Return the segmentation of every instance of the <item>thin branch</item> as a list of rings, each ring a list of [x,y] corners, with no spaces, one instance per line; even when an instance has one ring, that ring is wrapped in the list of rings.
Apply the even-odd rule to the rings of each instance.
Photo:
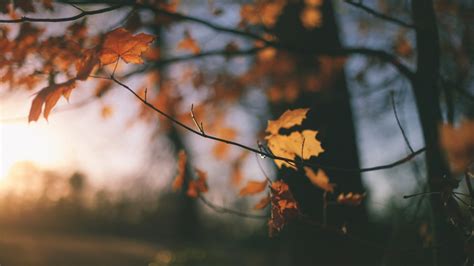
[[[218,206],[211,202],[207,200],[204,196],[200,195],[199,194],[199,198],[201,202],[202,202],[208,207],[214,211],[219,213],[223,213],[235,215],[246,218],[261,219],[268,219],[268,215],[260,215],[247,213],[228,208],[222,206]]]
[[[397,124],[400,130],[405,142],[411,153],[414,153],[414,149],[412,147],[404,130],[399,119],[397,110],[394,98],[394,92],[392,91],[391,90],[390,95],[392,107]]]
[[[240,143],[220,138],[203,133],[190,127],[176,119],[170,115],[157,108],[152,104],[146,101],[142,98],[133,90],[130,87],[118,80],[112,75],[110,79],[133,94],[136,98],[148,107],[166,118],[177,125],[195,134],[205,138],[235,146],[272,159],[284,161],[293,164],[320,168],[326,170],[330,170],[346,172],[365,172],[381,170],[395,167],[409,161],[426,150],[426,148],[422,148],[414,152],[403,158],[388,164],[365,168],[346,168],[322,165],[322,164],[298,160],[299,161],[291,159],[273,155],[262,150],[247,146]]]
[[[415,26],[414,24],[408,23],[401,20],[381,13],[365,5],[361,2],[355,2],[351,0],[345,0],[346,3],[362,10],[376,17],[381,19],[398,25],[404,27],[413,29]]]
[[[76,20],[85,16],[98,14],[108,12],[126,6],[133,7],[139,9],[145,9],[150,10],[158,14],[164,15],[177,20],[182,20],[195,23],[212,29],[220,32],[224,32],[262,42],[265,46],[270,46],[280,50],[285,50],[293,53],[300,54],[305,56],[309,55],[316,56],[320,55],[339,56],[345,56],[357,54],[376,57],[385,62],[391,64],[395,67],[407,78],[413,82],[414,73],[409,67],[405,65],[394,55],[384,51],[365,47],[330,48],[325,50],[315,50],[311,46],[307,50],[294,48],[275,41],[268,40],[258,34],[218,25],[210,22],[206,20],[191,16],[158,8],[154,6],[142,4],[138,4],[133,1],[122,1],[119,5],[115,5],[110,7],[91,11],[85,11],[75,16],[60,18],[39,18],[23,17],[19,19],[9,20],[0,20],[0,23],[42,22],[59,22]],[[95,1],[88,2],[86,1],[66,1],[63,3],[72,4],[96,4]],[[206,52],[195,56],[196,58],[206,56]]]
[[[0,20],[0,23],[13,23],[34,22],[45,22],[49,23],[60,22],[64,22],[77,20],[86,16],[89,16],[109,12],[120,8],[124,6],[122,5],[114,5],[109,7],[95,10],[87,11],[83,11],[76,15],[68,17],[56,18],[36,18],[32,17],[24,16],[18,19],[5,20],[5,19]]]

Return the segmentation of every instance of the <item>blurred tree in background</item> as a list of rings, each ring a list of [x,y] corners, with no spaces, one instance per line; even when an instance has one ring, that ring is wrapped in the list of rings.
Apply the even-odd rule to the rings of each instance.
[[[474,156],[473,89],[474,5],[469,1],[448,2],[443,0],[381,1],[266,0],[246,1],[0,1],[0,48],[0,78],[4,95],[26,90],[34,93],[27,121],[54,120],[54,114],[66,109],[54,109],[61,97],[71,101],[70,108],[81,108],[98,101],[102,103],[101,114],[104,119],[113,119],[115,109],[127,108],[128,118],[120,117],[129,128],[144,122],[153,133],[146,141],[149,158],[140,165],[144,176],[154,172],[166,175],[166,164],[177,165],[169,190],[158,191],[137,179],[117,192],[109,188],[92,189],[87,176],[77,171],[67,179],[23,164],[19,175],[8,177],[16,187],[2,194],[1,226],[8,236],[1,243],[0,264],[104,264],[124,265],[205,264],[286,265],[403,264],[456,265],[473,263],[472,163]],[[64,260],[51,255],[33,255],[15,259],[12,246],[28,246],[15,232],[50,235],[48,243],[58,242],[87,254]],[[376,194],[397,194],[404,204],[394,200],[388,208],[388,220],[373,218]],[[135,102],[134,109],[122,102],[104,103],[116,89],[127,93]],[[87,245],[82,246],[56,239],[56,235],[99,236],[101,240],[84,240]],[[396,186],[383,187],[362,175],[382,173]],[[96,258],[87,248],[88,244],[111,247]],[[135,239],[143,242],[129,243],[121,238]],[[105,236],[122,237],[104,241]],[[411,114],[403,121],[403,112]]]

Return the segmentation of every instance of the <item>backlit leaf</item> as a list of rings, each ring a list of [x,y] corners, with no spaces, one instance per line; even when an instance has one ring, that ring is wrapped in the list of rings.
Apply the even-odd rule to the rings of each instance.
[[[283,135],[270,135],[266,137],[268,146],[274,155],[290,159],[295,159],[297,156],[303,159],[308,159],[312,156],[317,156],[325,150],[322,147],[320,142],[316,139],[317,131],[311,130],[305,130],[301,132],[292,132],[289,136]],[[283,166],[286,166],[291,168],[296,169],[294,165],[285,161],[281,160],[275,160],[276,165],[280,168]]]
[[[33,100],[32,103],[29,114],[28,119],[29,122],[33,121],[37,121],[42,112],[45,119],[47,119],[51,111],[59,100],[62,95],[67,99],[68,99],[72,90],[76,86],[75,79],[73,79],[66,82],[58,84],[53,84],[49,86],[44,88],[40,91],[38,93]],[[42,109],[44,105],[44,110]]]
[[[269,120],[268,123],[266,131],[267,132],[273,135],[277,135],[278,134],[280,129],[282,128],[286,128],[286,129],[290,128],[294,126],[301,125],[302,121],[306,118],[306,115],[309,110],[308,108],[299,108],[301,109],[289,110],[285,111],[277,120]]]
[[[155,38],[154,36],[148,34],[142,33],[135,35],[133,35],[124,28],[118,28],[108,33],[102,48],[100,52],[100,59],[101,63],[105,65],[114,63],[121,58],[127,63],[141,64],[143,61],[141,57],[142,53],[148,49],[150,44]]]

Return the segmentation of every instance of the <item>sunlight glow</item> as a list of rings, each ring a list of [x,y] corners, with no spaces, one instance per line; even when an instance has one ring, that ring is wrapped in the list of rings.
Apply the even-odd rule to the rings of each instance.
[[[38,124],[29,124],[25,123],[4,124],[0,124],[1,153],[0,156],[0,180],[6,177],[14,164],[23,161],[30,161],[40,166],[49,166],[56,165],[58,162],[60,153],[54,152],[60,149],[58,142],[54,141],[54,135],[44,123]]]

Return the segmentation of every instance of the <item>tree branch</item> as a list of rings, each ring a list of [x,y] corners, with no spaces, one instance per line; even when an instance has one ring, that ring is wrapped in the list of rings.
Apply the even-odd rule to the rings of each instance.
[[[0,20],[0,23],[13,23],[34,22],[45,22],[49,23],[60,22],[64,22],[77,20],[86,16],[100,14],[112,11],[120,8],[124,6],[122,5],[114,5],[109,7],[95,10],[87,11],[83,11],[76,15],[68,17],[56,18],[36,18],[24,16],[18,19],[5,20],[5,19]]]
[[[399,61],[396,56],[382,50],[373,49],[365,47],[348,47],[337,49],[319,50],[315,50],[311,47],[307,50],[303,50],[281,44],[279,42],[268,40],[257,34],[215,24],[206,20],[191,16],[158,8],[154,6],[143,4],[138,4],[133,1],[111,1],[108,3],[120,3],[107,8],[91,11],[85,11],[75,16],[70,17],[50,19],[42,18],[33,18],[25,17],[15,20],[0,20],[0,23],[8,23],[35,22],[59,22],[76,20],[85,16],[108,12],[126,6],[135,7],[133,8],[150,10],[154,12],[174,19],[187,21],[207,27],[220,32],[224,32],[262,42],[265,45],[297,54],[313,56],[325,55],[334,56],[345,56],[357,54],[361,55],[370,56],[378,58],[384,62],[392,64],[396,68],[407,78],[413,82],[414,73],[410,68]],[[72,4],[98,4],[94,1],[90,2],[84,1],[66,1],[63,3]],[[197,58],[202,56],[195,55]],[[204,52],[203,56],[207,56]]]
[[[415,152],[414,151],[402,126],[399,118],[394,98],[394,95],[393,90],[390,94],[391,101],[392,107],[397,124],[400,130],[405,142],[411,153]]]
[[[239,211],[221,206],[218,206],[211,202],[207,200],[204,196],[200,195],[199,194],[199,198],[202,203],[214,211],[220,213],[225,213],[235,215],[246,218],[262,219],[266,219],[269,217],[266,215],[262,215],[252,214],[244,212]]]
[[[209,135],[199,130],[194,129],[181,122],[170,115],[157,108],[152,104],[141,97],[127,85],[117,79],[111,75],[110,79],[133,94],[136,98],[148,107],[166,118],[177,125],[189,131],[190,132],[205,138],[235,146],[272,159],[275,160],[280,160],[297,165],[314,167],[326,170],[329,170],[345,172],[368,172],[392,168],[409,161],[426,150],[426,148],[422,148],[414,152],[403,158],[388,164],[365,168],[346,168],[323,165],[319,163],[310,162],[286,158],[274,155],[265,151],[244,145],[240,143],[232,141]]]
[[[345,0],[346,3],[362,10],[376,17],[381,19],[398,25],[404,27],[413,29],[415,26],[414,24],[408,23],[398,19],[381,13],[363,4],[362,1],[356,2],[355,2],[351,0]]]

